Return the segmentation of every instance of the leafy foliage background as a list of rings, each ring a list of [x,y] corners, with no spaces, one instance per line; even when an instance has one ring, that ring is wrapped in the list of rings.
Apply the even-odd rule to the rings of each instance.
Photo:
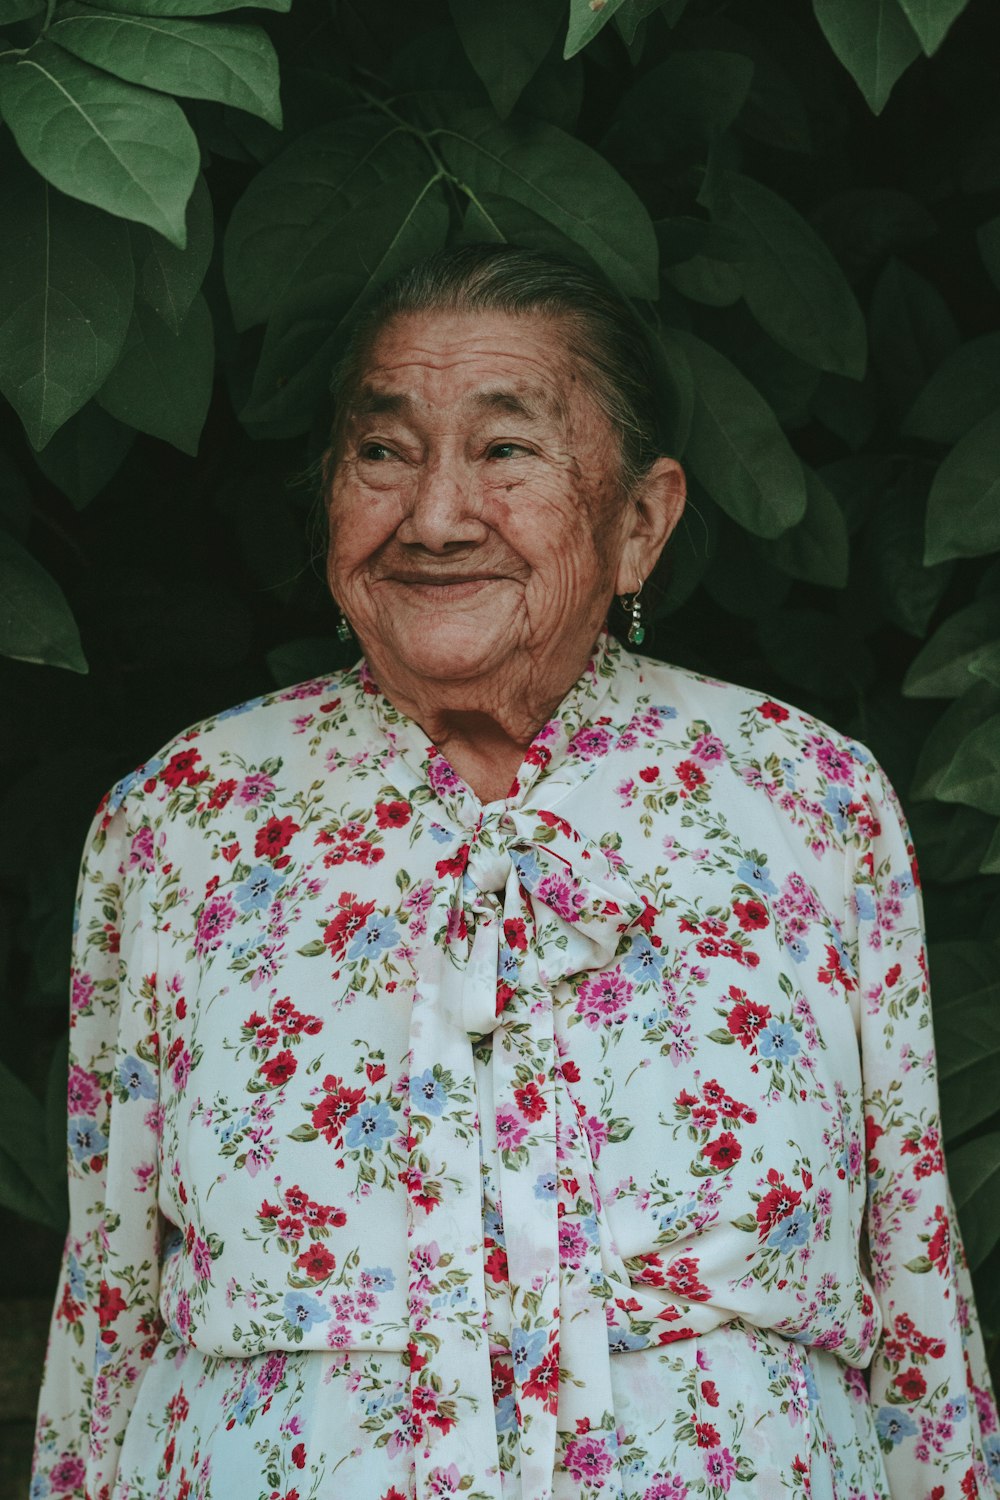
[[[0,240],[0,817],[7,857],[0,873],[0,1196],[13,1257],[5,1292],[49,1294],[64,1220],[64,1023],[73,892],[82,838],[101,792],[187,722],[258,692],[346,662],[322,582],[312,468],[323,445],[329,371],[350,318],[388,274],[448,241],[494,239],[552,248],[600,268],[638,308],[661,352],[665,442],[687,467],[693,497],[655,603],[654,653],[793,700],[867,742],[889,771],[909,812],[924,876],[948,1157],[988,1337],[1000,1334],[1000,364],[1000,10],[986,0],[396,0],[270,0],[238,10],[227,0],[0,0],[1,234]]]

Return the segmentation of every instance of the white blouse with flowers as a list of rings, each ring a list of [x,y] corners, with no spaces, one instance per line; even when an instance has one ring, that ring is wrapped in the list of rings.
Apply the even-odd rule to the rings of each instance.
[[[482,805],[421,731],[382,696],[364,666],[244,705],[198,725],[116,787],[99,812],[82,872],[73,984],[70,1092],[71,1221],[40,1403],[32,1500],[74,1495],[92,1500],[424,1500],[667,1500],[809,1496],[821,1500],[968,1500],[1000,1494],[1000,1434],[944,1175],[917,872],[896,799],[867,751],[806,715],[748,691],[628,654],[602,636],[591,665],[532,744],[506,799]]]

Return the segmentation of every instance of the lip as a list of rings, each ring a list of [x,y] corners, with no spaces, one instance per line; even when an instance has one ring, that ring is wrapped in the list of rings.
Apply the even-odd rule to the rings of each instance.
[[[497,575],[461,575],[453,577],[436,577],[428,575],[410,577],[403,575],[397,575],[385,580],[396,585],[400,585],[413,592],[437,598],[463,598],[476,593],[493,583],[501,581]]]

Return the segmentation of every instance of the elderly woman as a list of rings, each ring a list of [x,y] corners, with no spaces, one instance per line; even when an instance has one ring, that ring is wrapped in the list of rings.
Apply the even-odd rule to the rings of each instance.
[[[684,504],[682,471],[656,450],[654,383],[641,335],[608,289],[574,268],[518,250],[472,247],[435,258],[387,289],[358,327],[339,379],[327,477],[330,587],[364,654],[356,668],[233,709],[190,730],[118,786],[99,811],[83,872],[73,995],[71,1223],[41,1399],[34,1494],[125,1500],[396,1500],[465,1494],[468,1500],[799,1496],[951,1500],[990,1495],[1000,1468],[997,1423],[943,1171],[917,876],[897,802],[868,751],[793,707],[629,653],[605,628],[617,594],[641,642],[641,591]]]

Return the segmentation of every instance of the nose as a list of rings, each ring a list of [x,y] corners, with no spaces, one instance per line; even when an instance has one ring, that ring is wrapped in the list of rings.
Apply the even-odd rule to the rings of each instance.
[[[457,455],[441,455],[422,464],[410,495],[406,513],[397,530],[397,538],[400,543],[438,553],[480,543],[486,537],[488,529],[482,517],[482,509],[473,472]]]

